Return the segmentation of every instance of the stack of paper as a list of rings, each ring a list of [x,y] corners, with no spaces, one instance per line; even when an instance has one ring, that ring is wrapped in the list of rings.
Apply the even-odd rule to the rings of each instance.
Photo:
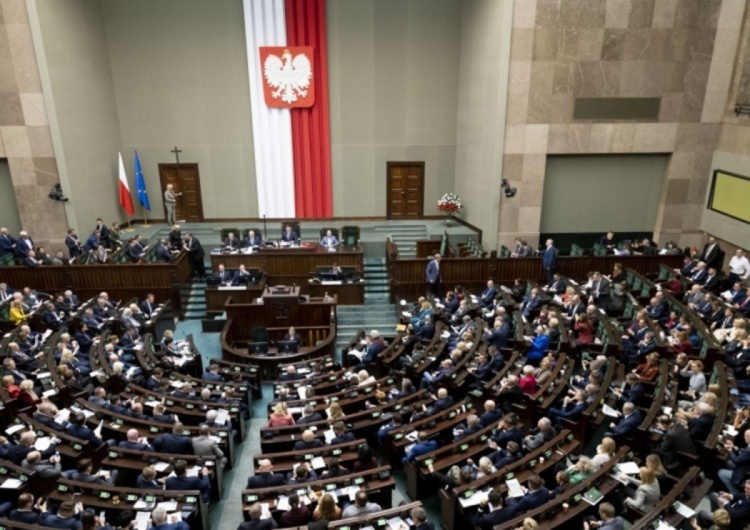
[[[613,417],[619,417],[619,412],[611,407],[605,403],[602,407],[602,412],[606,415]]]
[[[628,475],[636,475],[640,473],[640,469],[637,463],[633,462],[624,462],[619,464],[618,462],[617,467],[619,471]]]
[[[508,489],[508,497],[520,497],[524,495],[524,491],[520,484],[520,482],[516,479],[510,479],[505,482]]]
[[[477,491],[469,497],[464,497],[459,499],[461,506],[465,508],[478,505],[487,498],[487,491]]]

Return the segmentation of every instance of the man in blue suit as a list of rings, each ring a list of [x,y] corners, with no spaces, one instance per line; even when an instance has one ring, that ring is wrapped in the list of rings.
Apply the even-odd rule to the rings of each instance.
[[[242,248],[249,248],[259,246],[262,244],[262,240],[253,230],[249,230],[248,235],[243,239]]]
[[[441,297],[440,293],[441,277],[440,263],[441,257],[439,253],[435,253],[434,257],[428,264],[425,271],[427,289],[427,293],[432,295],[433,298],[439,298]]]
[[[435,332],[435,326],[432,322],[432,315],[426,315],[424,319],[424,323],[419,327],[416,333],[416,337],[421,341],[426,342],[430,342],[434,338]]]
[[[532,474],[528,480],[528,491],[523,497],[517,498],[510,497],[507,499],[508,509],[512,510],[514,517],[531,510],[535,509],[549,501],[550,497],[549,491],[543,484],[541,477],[537,474]]]
[[[554,246],[554,242],[551,238],[546,241],[546,248],[543,255],[543,265],[546,275],[548,284],[552,284],[554,280],[554,273],[556,269],[557,254],[557,250]]]
[[[94,246],[100,245],[100,234],[97,230],[89,236],[84,245],[83,250],[88,253]]]
[[[568,396],[564,397],[563,408],[550,408],[548,415],[549,418],[555,426],[559,425],[561,419],[565,418],[571,421],[577,421],[586,409],[588,405],[583,390],[578,390],[572,399]]]
[[[118,444],[118,447],[140,451],[153,451],[154,449],[150,444],[146,443],[145,438],[141,441],[138,430],[136,429],[129,429],[127,433],[127,440],[120,441]]]
[[[533,288],[530,293],[530,295],[525,298],[521,305],[521,314],[528,319],[531,315],[532,311],[541,305],[541,297],[537,288]]]
[[[0,257],[4,257],[10,254],[14,254],[17,247],[17,244],[13,237],[9,235],[8,229],[3,226],[0,230]]]
[[[153,441],[153,446],[157,452],[167,453],[179,455],[190,455],[194,454],[192,442],[190,438],[182,434],[184,426],[180,423],[174,423],[172,433],[166,433],[162,434]]]
[[[510,520],[513,516],[512,510],[503,509],[502,504],[502,496],[496,489],[490,489],[487,498],[480,502],[479,509],[473,524],[483,530],[493,530],[494,527]]]
[[[704,285],[707,279],[708,275],[706,268],[706,264],[703,262],[699,262],[693,270],[690,276],[690,280],[694,283],[700,285]]]
[[[282,234],[282,241],[287,243],[294,244],[299,244],[299,239],[298,234],[292,230],[291,225],[286,225],[283,233]]]
[[[207,468],[203,467],[197,476],[187,476],[187,462],[183,460],[178,460],[174,464],[173,469],[176,476],[167,478],[165,485],[165,489],[169,491],[176,491],[199,490],[203,501],[207,503],[210,499],[210,485],[209,472]]]
[[[331,230],[327,230],[326,235],[322,238],[319,245],[328,248],[338,247],[339,242],[335,236],[334,237]]]
[[[223,377],[219,373],[219,366],[211,364],[213,365],[209,365],[207,371],[202,374],[202,379],[205,381],[220,383],[224,381]]]
[[[74,437],[90,442],[94,448],[100,447],[103,443],[101,438],[101,434],[98,435],[92,430],[85,425],[85,415],[80,412],[74,414],[71,418],[69,424],[66,429],[67,433]]]
[[[507,324],[503,320],[498,318],[494,323],[494,327],[486,332],[484,336],[490,346],[494,346],[498,350],[507,346],[509,335],[509,329]]]
[[[173,261],[173,255],[168,245],[168,240],[161,240],[159,245],[156,250],[156,258],[157,262],[162,263],[168,263]]]
[[[642,421],[642,417],[640,410],[636,409],[632,402],[627,402],[623,405],[622,416],[617,423],[610,423],[611,432],[611,436],[616,439],[620,439],[634,435]]]
[[[224,264],[219,264],[218,271],[214,274],[218,277],[221,284],[231,284],[233,280],[233,274],[229,271],[226,270]]]
[[[417,442],[405,455],[402,460],[403,463],[412,462],[419,456],[428,453],[437,449],[439,444],[434,440],[429,440],[426,432],[421,430],[418,434]]]
[[[495,298],[499,293],[498,289],[495,286],[493,280],[489,280],[487,283],[487,287],[482,293],[479,304],[483,307],[486,307],[492,304]]]
[[[446,359],[441,362],[439,369],[433,372],[425,371],[421,380],[420,389],[422,389],[434,384],[436,385],[444,383],[450,377],[453,372],[453,364],[450,359]]]

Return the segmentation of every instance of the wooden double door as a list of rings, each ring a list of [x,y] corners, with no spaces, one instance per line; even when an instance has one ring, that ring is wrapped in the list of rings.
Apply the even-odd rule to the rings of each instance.
[[[168,184],[173,184],[175,191],[183,194],[177,198],[175,217],[178,220],[183,220],[187,222],[200,222],[204,220],[203,214],[199,172],[197,163],[164,163],[159,165],[159,170],[162,196],[160,200],[164,200],[163,194]]]
[[[423,215],[425,162],[387,162],[387,219],[420,219]]]

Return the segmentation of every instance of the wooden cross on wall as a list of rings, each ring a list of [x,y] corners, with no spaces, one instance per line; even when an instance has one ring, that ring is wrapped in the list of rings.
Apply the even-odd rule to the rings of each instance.
[[[171,152],[175,154],[177,166],[180,162],[179,159],[179,153],[183,152],[182,151],[181,149],[180,151],[176,145],[174,149],[169,152]]]

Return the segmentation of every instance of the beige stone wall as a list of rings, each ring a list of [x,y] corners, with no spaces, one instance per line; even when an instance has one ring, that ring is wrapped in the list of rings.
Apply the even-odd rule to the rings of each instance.
[[[7,157],[22,226],[28,230],[37,244],[45,245],[48,253],[63,242],[66,231],[59,226],[67,227],[66,215],[62,203],[51,201],[47,196],[53,184],[59,181],[48,120],[43,98],[38,67],[34,49],[25,0],[1,0],[0,5],[0,159]]]
[[[552,0],[515,0],[504,161],[504,174],[519,191],[515,199],[501,199],[498,244],[508,244],[519,234],[535,245],[538,241],[547,154],[671,153],[654,233],[658,241],[674,239],[685,245],[700,241],[699,227],[713,151],[719,139],[722,115],[745,2],[740,0],[578,0],[567,2]],[[601,122],[572,120],[574,100],[578,97],[661,97],[662,103],[658,122]]]

